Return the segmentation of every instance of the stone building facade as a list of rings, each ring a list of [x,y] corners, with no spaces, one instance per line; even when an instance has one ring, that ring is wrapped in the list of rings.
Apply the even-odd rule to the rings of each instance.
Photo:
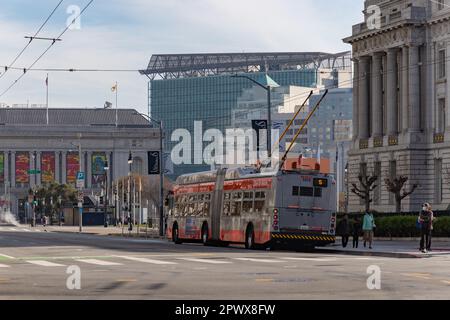
[[[118,121],[116,126],[116,111],[109,109],[49,109],[47,125],[47,109],[0,109],[0,192],[2,207],[6,205],[19,217],[23,214],[21,204],[26,203],[29,189],[53,181],[75,185],[76,173],[79,169],[79,144],[82,152],[81,169],[86,175],[84,190],[84,195],[96,195],[100,193],[107,180],[110,191],[112,181],[128,175],[129,169],[128,158],[131,150],[133,159],[132,172],[147,175],[148,152],[159,150],[159,129],[154,127],[142,116],[134,110],[118,110],[117,117]],[[108,161],[109,170],[104,170],[105,161]],[[39,174],[34,174],[32,170],[38,170]]]
[[[349,154],[348,180],[355,183],[359,174],[374,174],[380,177],[379,186],[374,192],[373,210],[385,212],[395,212],[394,197],[387,190],[384,182],[386,178],[404,175],[410,179],[407,188],[414,184],[418,184],[419,188],[413,195],[403,201],[402,212],[419,211],[422,202],[431,202],[436,210],[446,210],[450,203],[450,150],[449,101],[450,83],[448,75],[450,71],[450,0],[429,1],[425,0],[365,0],[364,22],[353,26],[353,35],[343,40],[353,46],[354,72],[353,146]],[[363,208],[359,198],[350,194],[349,211],[358,211]]]

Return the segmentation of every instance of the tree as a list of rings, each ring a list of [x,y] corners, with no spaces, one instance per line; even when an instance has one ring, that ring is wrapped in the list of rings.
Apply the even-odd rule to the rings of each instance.
[[[52,216],[59,213],[64,205],[68,204],[72,204],[77,201],[77,190],[72,187],[73,186],[59,184],[54,182],[41,186],[35,193],[37,199],[39,203],[38,210],[44,215]]]
[[[354,183],[352,183],[353,189],[352,187],[351,192],[358,196],[360,198],[364,200],[365,204],[365,208],[366,212],[370,212],[370,204],[374,201],[371,197],[371,193],[377,188],[377,184],[376,186],[375,183],[378,179],[378,176],[365,176],[359,175],[358,178],[360,184],[360,188]]]
[[[385,183],[388,191],[396,196],[395,197],[396,209],[396,213],[400,213],[401,211],[401,204],[402,200],[413,194],[418,187],[417,183],[416,185],[415,183],[410,190],[410,191],[403,190],[406,183],[408,182],[409,178],[405,176],[400,176],[391,180],[390,178],[385,179]]]

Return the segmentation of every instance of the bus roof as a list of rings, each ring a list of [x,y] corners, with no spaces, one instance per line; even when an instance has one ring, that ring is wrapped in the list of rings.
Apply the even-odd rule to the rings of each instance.
[[[273,177],[284,174],[299,174],[319,176],[328,176],[328,174],[324,174],[314,170],[284,170],[282,171],[274,170],[271,168],[263,168],[260,170],[254,167],[244,167],[238,168],[227,169],[225,176],[225,180],[234,180],[248,178]],[[218,171],[206,171],[208,172],[193,173],[180,176],[176,179],[176,184],[181,185],[216,182],[217,178]]]

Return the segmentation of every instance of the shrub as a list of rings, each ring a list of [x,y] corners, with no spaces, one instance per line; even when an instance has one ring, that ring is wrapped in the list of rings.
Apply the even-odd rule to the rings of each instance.
[[[420,237],[420,230],[416,226],[418,215],[406,216],[389,216],[377,217],[375,214],[375,221],[376,227],[375,232],[375,236],[380,237]],[[445,216],[443,217],[438,217],[434,224],[433,237],[450,237],[450,217]],[[350,225],[352,225],[354,220],[350,216]],[[362,224],[362,217],[361,222]]]

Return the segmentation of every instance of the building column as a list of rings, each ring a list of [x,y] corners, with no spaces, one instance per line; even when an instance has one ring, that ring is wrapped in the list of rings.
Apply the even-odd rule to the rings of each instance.
[[[15,188],[16,184],[15,165],[16,157],[16,153],[17,152],[13,151],[11,153],[11,177],[10,186],[13,188]]]
[[[372,58],[372,121],[372,137],[383,137],[383,89],[382,64],[382,55],[379,53],[375,53]]]
[[[390,136],[396,136],[398,133],[398,77],[397,54],[397,49],[389,49],[387,52],[387,93],[387,134]]]
[[[87,184],[87,188],[92,188],[92,152],[87,152],[88,162],[87,160],[88,168],[85,169],[86,174]]]
[[[428,100],[429,107],[427,109],[427,115],[428,117],[427,122],[428,126],[428,130],[432,131],[432,133],[437,133],[436,130],[438,122],[437,120],[436,99],[436,43],[434,42],[429,45],[430,64],[428,65],[429,78],[427,82]]]
[[[64,151],[62,153],[62,159],[61,163],[62,167],[61,174],[62,174],[61,181],[62,184],[67,184],[67,153],[68,152]]]
[[[9,153],[8,151],[4,151],[4,181],[5,185],[10,182],[9,179],[10,168],[9,167]]]
[[[406,45],[402,49],[402,66],[401,73],[402,77],[401,82],[401,99],[402,113],[401,111],[402,117],[402,132],[407,132],[409,128],[409,88],[409,49]]]
[[[359,104],[358,108],[359,120],[359,128],[358,132],[359,136],[359,139],[369,139],[369,81],[369,75],[370,57],[361,57],[359,61],[359,85],[358,100]]]
[[[35,165],[37,170],[42,170],[42,167],[41,169],[42,159],[42,152],[37,152],[36,156],[36,160]],[[36,183],[38,186],[42,185],[42,171],[41,172],[41,173],[36,175]]]
[[[353,140],[357,140],[359,136],[359,115],[358,111],[359,103],[359,61],[358,59],[353,59],[354,63],[353,90]]]
[[[55,153],[55,180],[58,184],[59,183],[61,182],[60,177],[60,156],[61,152],[57,151]]]
[[[410,107],[409,111],[410,117],[409,116],[410,122],[409,126],[411,132],[420,132],[420,116],[421,118],[420,109],[420,83],[419,60],[419,46],[410,46],[409,49],[409,103]]]

